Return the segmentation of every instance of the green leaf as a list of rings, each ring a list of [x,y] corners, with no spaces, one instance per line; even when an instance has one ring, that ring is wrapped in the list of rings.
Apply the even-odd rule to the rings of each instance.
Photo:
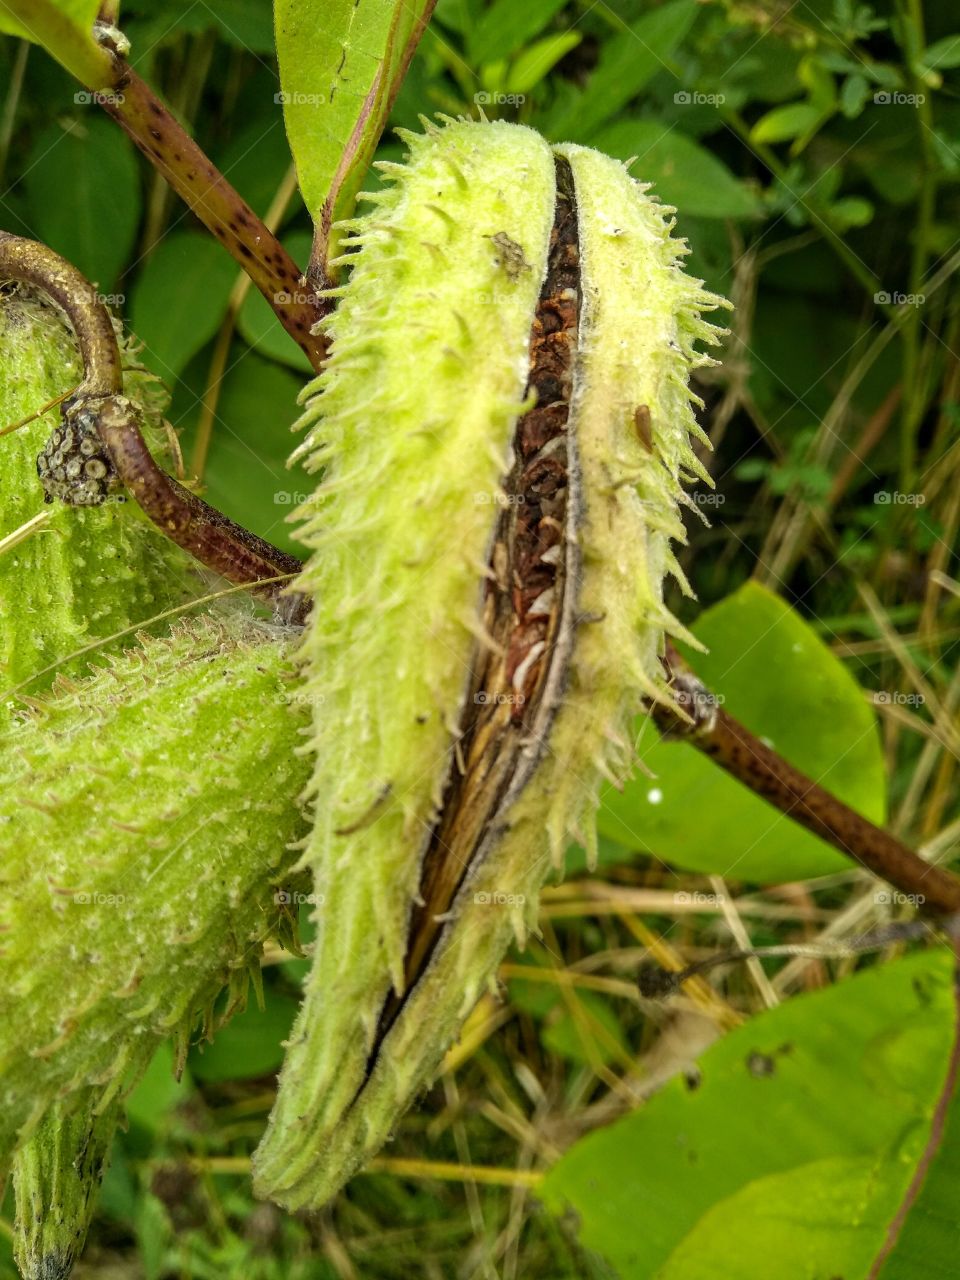
[[[638,157],[631,171],[636,178],[655,183],[655,190],[662,200],[675,206],[684,214],[709,218],[742,218],[754,216],[759,210],[758,200],[715,156],[676,128],[659,122],[625,120],[611,126],[597,135],[594,143],[599,149],[624,160]]]
[[[237,329],[246,341],[261,355],[307,373],[311,372],[311,365],[304,354],[280,323],[276,314],[257,290],[250,289],[241,307],[237,320]],[[284,238],[283,244],[296,262],[306,262],[310,255],[311,237],[308,233],[296,232]]]
[[[567,32],[551,36],[537,42],[521,52],[512,65],[507,80],[507,92],[514,94],[525,94],[537,85],[563,56],[580,43],[582,36],[580,32]]]
[[[690,29],[699,8],[695,0],[671,0],[643,16],[618,36],[604,43],[600,61],[584,92],[565,104],[544,123],[544,132],[557,141],[593,141],[592,136],[605,122],[619,115],[623,107],[637,95],[657,72],[670,69],[668,59]]]
[[[171,232],[155,246],[136,282],[132,299],[131,328],[145,345],[143,359],[154,371],[167,380],[176,379],[193,355],[215,335],[225,314],[229,295],[237,275],[237,267],[213,238],[194,232]]]
[[[956,1210],[957,1187],[960,1183],[960,1100],[955,1087],[946,1112],[945,1125],[922,1184],[892,1249],[879,1273],[879,1280],[952,1280],[956,1270],[955,1260],[960,1252],[960,1223]]]
[[[751,581],[700,616],[692,631],[710,652],[690,656],[695,669],[713,693],[724,700],[724,708],[796,766],[874,822],[884,822],[886,773],[874,713],[851,675],[803,619],[781,599]],[[783,882],[831,873],[852,866],[840,853],[786,817],[687,743],[661,740],[650,722],[639,722],[640,765],[656,776],[633,778],[620,793],[610,787],[604,790],[598,824],[601,834],[685,868],[764,883]]]
[[[942,71],[960,66],[960,34],[954,34],[942,38],[926,48],[921,57],[921,67],[926,70]]]
[[[215,418],[205,477],[204,497],[217,508],[276,545],[297,555],[303,549],[292,541],[286,517],[314,489],[314,481],[285,466],[295,440],[289,429],[298,414],[296,402],[303,380],[278,365],[248,351],[239,361],[235,349],[231,354]],[[174,401],[174,423],[189,415],[180,408],[187,393],[186,387],[180,387]],[[185,375],[188,380],[194,373],[193,364]],[[196,411],[195,397],[191,395],[191,410]]]
[[[275,992],[267,992],[263,1010],[251,1003],[214,1036],[212,1043],[197,1046],[190,1052],[189,1065],[193,1078],[205,1082],[245,1079],[264,1075],[278,1069],[284,1057],[283,1042],[289,1035],[298,1007],[297,1001]]]
[[[92,29],[99,7],[99,0],[0,0],[0,32],[20,37],[41,45],[76,77],[90,88],[103,88],[109,81],[110,58],[93,38]]]
[[[507,60],[543,30],[558,11],[564,7],[566,0],[528,0],[521,4],[514,0],[497,0],[483,14],[478,23],[466,25],[467,48],[470,64],[477,66],[500,60]]]
[[[800,137],[816,126],[822,117],[821,110],[807,102],[797,102],[773,109],[761,117],[753,127],[750,134],[751,141],[755,143],[776,143]]]
[[[431,0],[372,0],[360,6],[353,0],[275,0],[275,25],[285,123],[305,203],[326,237],[333,219],[348,212],[374,151],[409,60],[421,36],[433,6]]]
[[[576,1143],[549,1172],[539,1194],[556,1214],[572,1210],[580,1220],[582,1244],[603,1254],[625,1280],[771,1280],[771,1258],[803,1258],[803,1275],[863,1277],[929,1133],[932,1104],[943,1082],[953,1039],[952,957],[944,950],[919,954],[863,972],[831,988],[800,997],[756,1017],[711,1048],[700,1060],[700,1084],[694,1090],[677,1078],[642,1109]]]
[[[67,131],[55,124],[43,132],[34,144],[25,176],[31,225],[37,237],[66,258],[102,291],[108,293],[130,257],[140,216],[141,198],[137,164],[131,143],[113,123],[95,116]]]

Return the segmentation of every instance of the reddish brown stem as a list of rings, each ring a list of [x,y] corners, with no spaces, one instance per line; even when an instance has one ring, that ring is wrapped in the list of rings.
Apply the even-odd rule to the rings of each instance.
[[[325,356],[325,339],[311,331],[324,312],[293,259],[148,86],[117,53],[113,52],[113,79],[110,92],[97,94],[97,101],[116,119],[144,154],[202,222],[217,237],[265,298],[286,330],[306,354],[313,368],[318,371]]]
[[[887,882],[911,897],[927,912],[952,914],[960,911],[960,878],[931,865],[889,833],[870,822],[790,764],[725,711],[670,644],[664,661],[675,693],[675,707],[659,705],[653,709],[654,718],[666,735],[685,739],[714,760],[718,765],[787,815]]]
[[[138,407],[123,394],[122,362],[113,322],[89,282],[72,265],[44,245],[0,231],[0,279],[24,280],[47,293],[62,308],[76,333],[85,375],[78,389],[64,401],[60,411],[65,425],[89,413],[118,477],[154,523],[172,540],[230,581],[241,584],[288,578],[300,571],[301,563],[231,520],[180,485],[158,467],[142,437]],[[269,581],[261,588],[286,622],[302,623],[306,608],[305,597],[295,594],[280,598],[284,582]]]

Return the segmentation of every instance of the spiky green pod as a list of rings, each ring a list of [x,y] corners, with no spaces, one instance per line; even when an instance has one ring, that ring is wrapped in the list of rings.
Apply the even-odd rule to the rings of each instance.
[[[679,629],[663,605],[663,579],[675,566],[668,539],[681,537],[682,479],[702,472],[689,444],[696,429],[687,384],[697,339],[716,344],[719,332],[699,315],[722,302],[683,274],[669,214],[619,163],[581,147],[556,147],[519,125],[451,122],[408,141],[412,156],[370,215],[351,222],[352,271],[331,321],[332,359],[310,391],[304,455],[310,470],[327,469],[314,499],[303,508],[302,538],[314,552],[299,583],[318,600],[302,651],[307,693],[315,702],[313,792],[319,811],[305,857],[325,898],[313,965],[266,1137],[254,1160],[257,1190],[291,1207],[320,1205],[384,1142],[398,1116],[430,1078],[509,944],[535,925],[539,887],[574,835],[589,842],[599,780],[623,777],[631,766],[630,721],[645,699],[660,697],[662,635]]]
[[[191,559],[148,522],[132,502],[112,502],[89,508],[45,504],[36,462],[58,420],[55,411],[0,437],[0,467],[4,476],[0,506],[0,692],[69,657],[84,645],[113,635],[199,593],[200,584]],[[22,420],[79,384],[82,373],[74,336],[57,309],[23,284],[11,292],[0,292],[0,430]],[[163,465],[173,469],[172,443],[162,422],[166,392],[126,351],[125,393],[143,405],[150,444]],[[81,674],[86,668],[86,655],[60,666],[65,673]],[[33,692],[48,686],[55,674],[50,670],[30,684]]]
[[[288,874],[306,827],[297,801],[310,769],[297,750],[304,732],[305,706],[290,692],[289,633],[247,620],[210,618],[182,624],[165,640],[148,639],[84,681],[60,684],[25,716],[0,732],[0,1159],[28,1136],[54,1099],[95,1086],[103,1106],[136,1075],[161,1039],[173,1036],[182,1055],[201,1014],[210,1022],[215,997],[227,983],[233,1007],[245,994],[248,968],[257,973],[260,942],[284,913],[274,902],[274,886]]]
[[[65,1103],[54,1103],[24,1147],[17,1154],[13,1165],[16,1208],[14,1255],[23,1280],[67,1280],[83,1246],[122,1111],[121,1101],[114,1097],[101,1112],[96,1110],[98,1090],[83,1089]]]

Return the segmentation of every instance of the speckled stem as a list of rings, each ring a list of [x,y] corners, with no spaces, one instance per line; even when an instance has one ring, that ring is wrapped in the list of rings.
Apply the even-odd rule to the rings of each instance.
[[[95,417],[97,430],[120,479],[158,529],[200,561],[233,583],[254,583],[265,580],[261,593],[275,603],[285,622],[300,622],[306,609],[302,595],[291,595],[279,600],[286,578],[300,570],[300,562],[232,521],[171,478],[154,461],[140,431],[136,406],[122,394],[123,387],[120,351],[110,315],[87,280],[72,265],[42,244],[0,231],[0,279],[23,280],[44,291],[63,309],[77,336],[85,375],[78,389],[60,406],[64,421],[81,406],[89,406]]]
[[[98,94],[98,102],[116,119],[158,171],[249,276],[274,311],[284,328],[307,355],[313,368],[319,370],[325,354],[325,339],[310,332],[324,311],[293,259],[136,72],[114,52],[111,92]]]
[[[670,677],[676,703],[683,715],[660,703],[653,708],[654,719],[665,734],[690,742],[738,780],[800,824],[879,877],[917,900],[922,911],[953,914],[960,911],[960,878],[929,864],[895,837],[864,818],[790,764],[724,710],[669,642],[664,663]]]

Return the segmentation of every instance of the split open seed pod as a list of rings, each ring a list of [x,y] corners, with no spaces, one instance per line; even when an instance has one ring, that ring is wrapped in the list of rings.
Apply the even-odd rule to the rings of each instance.
[[[299,583],[316,601],[301,655],[314,717],[316,823],[305,854],[324,899],[313,967],[283,1069],[277,1103],[254,1166],[257,1189],[290,1207],[321,1205],[386,1140],[398,1117],[430,1079],[508,946],[535,926],[539,889],[573,838],[589,845],[599,780],[622,778],[632,766],[631,720],[644,702],[662,695],[659,655],[665,631],[679,630],[662,602],[665,575],[680,575],[669,541],[682,538],[683,481],[704,474],[689,441],[698,434],[687,383],[690,369],[707,362],[694,345],[719,339],[700,313],[722,302],[684,274],[671,216],[619,162],[579,146],[552,147],[524,126],[453,121],[407,139],[409,164],[381,166],[392,185],[372,196],[374,212],[347,224],[345,264],[351,271],[329,324],[332,359],[310,389],[302,458],[323,478],[301,513],[301,536],[313,553]]]

